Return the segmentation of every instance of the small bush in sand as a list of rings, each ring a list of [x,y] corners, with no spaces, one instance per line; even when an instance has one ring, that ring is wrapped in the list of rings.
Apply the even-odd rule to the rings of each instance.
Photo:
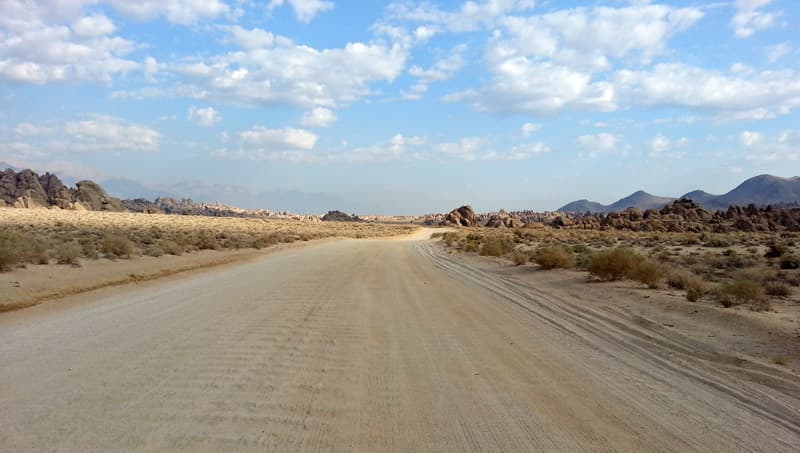
[[[491,256],[498,257],[506,254],[512,251],[514,247],[514,243],[513,239],[505,237],[488,237],[480,249],[480,255],[485,256]]]
[[[784,283],[776,281],[771,281],[764,284],[764,291],[767,295],[779,297],[787,297],[791,295],[791,291],[788,285]]]
[[[525,264],[531,259],[530,255],[527,251],[517,250],[512,254],[512,260],[515,265],[518,266]]]
[[[135,244],[130,240],[123,236],[115,234],[108,234],[103,239],[101,250],[107,257],[112,259],[121,257],[128,258],[134,253]]]
[[[9,271],[15,266],[21,263],[26,257],[29,248],[23,236],[14,232],[0,231],[0,271]]]
[[[174,241],[170,240],[162,240],[158,242],[158,246],[163,252],[167,254],[179,256],[183,254],[185,250],[183,246]]]
[[[568,268],[572,267],[574,264],[573,254],[563,246],[547,246],[536,249],[531,259],[543,269]]]
[[[752,280],[743,280],[734,280],[733,282],[725,284],[720,287],[721,299],[722,304],[727,307],[742,304],[749,304],[753,309],[758,311],[770,308],[764,297],[764,290],[762,286],[759,282]]]
[[[69,242],[63,243],[56,247],[54,254],[57,264],[68,265],[77,265],[79,264],[78,260],[83,251],[80,243],[73,241]]]
[[[631,275],[633,271],[643,258],[632,250],[625,248],[613,248],[611,249],[603,250],[592,255],[586,267],[590,274],[596,278],[608,281],[619,280]]]
[[[777,356],[773,358],[773,363],[774,363],[781,366],[786,366],[788,365],[790,361],[788,357],[784,356]]]
[[[658,288],[660,280],[661,280],[664,274],[662,266],[650,259],[642,258],[633,267],[628,275],[628,277],[645,285],[652,289]]]

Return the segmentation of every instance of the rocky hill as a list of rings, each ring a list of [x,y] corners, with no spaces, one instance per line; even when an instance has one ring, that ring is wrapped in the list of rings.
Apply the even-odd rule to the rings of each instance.
[[[142,198],[123,200],[110,196],[99,184],[88,180],[78,181],[74,188],[66,187],[55,174],[47,173],[40,175],[30,169],[18,170],[8,168],[0,172],[0,206],[5,207],[30,208],[56,208],[76,210],[153,213],[222,217],[267,218],[318,220],[317,216],[300,216],[285,212],[274,212],[261,209],[243,209],[222,204],[196,202],[190,199],[178,199],[166,197],[158,197],[153,202]]]
[[[67,188],[56,175],[49,173],[39,175],[29,169],[18,171],[9,168],[0,172],[0,206],[27,208],[44,207],[55,207],[63,209],[68,209],[106,211],[123,211],[124,209],[120,200],[109,196],[100,186],[90,181],[79,181],[74,188]]]
[[[750,204],[761,207],[765,207],[769,205],[780,206],[788,206],[800,201],[800,177],[785,178],[769,175],[759,175],[745,181],[724,195],[715,195],[699,190],[692,191],[679,197],[692,200],[707,209],[713,210],[724,209],[731,205],[746,206]],[[569,203],[558,209],[557,211],[581,213],[589,212],[593,213],[616,212],[632,207],[643,210],[652,209],[659,209],[673,202],[675,198],[653,196],[643,191],[638,191],[609,205],[605,205],[587,200],[580,200]]]

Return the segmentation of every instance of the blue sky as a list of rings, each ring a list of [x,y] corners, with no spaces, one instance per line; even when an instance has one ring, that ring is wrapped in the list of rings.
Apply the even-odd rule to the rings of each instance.
[[[317,212],[326,208],[358,212],[407,214],[441,211],[469,202],[479,210],[514,209],[551,210],[579,197],[609,203],[638,189],[673,197],[697,188],[723,194],[744,179],[763,173],[788,176],[800,174],[800,6],[795,0],[677,1],[545,1],[541,0],[348,2],[332,0],[141,0],[78,0],[44,1],[0,0],[0,161],[79,178],[134,181],[159,192],[255,207]]]

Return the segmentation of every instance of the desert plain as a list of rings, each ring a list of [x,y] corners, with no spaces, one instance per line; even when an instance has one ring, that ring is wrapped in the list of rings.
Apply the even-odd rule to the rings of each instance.
[[[792,266],[798,239],[794,234],[712,234],[608,232],[540,229],[434,228],[398,224],[219,218],[37,209],[0,209],[0,223],[6,244],[24,238],[0,278],[0,358],[0,445],[6,451],[689,451],[798,451],[800,444],[800,335],[797,269]],[[614,258],[622,256],[630,268],[616,269]]]

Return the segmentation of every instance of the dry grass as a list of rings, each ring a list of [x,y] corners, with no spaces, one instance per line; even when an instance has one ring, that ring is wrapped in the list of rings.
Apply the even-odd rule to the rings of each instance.
[[[686,299],[693,302],[703,299],[714,300],[726,306],[744,305],[756,310],[767,310],[771,303],[784,299],[788,304],[793,293],[792,287],[800,287],[800,234],[796,233],[693,233],[680,233],[542,229],[520,229],[463,228],[457,231],[443,234],[442,239],[449,247],[468,253],[491,251],[492,256],[502,256],[517,265],[524,264],[526,257],[535,263],[537,250],[558,250],[562,258],[569,257],[577,268],[587,270],[599,280],[632,279],[654,289],[665,284],[671,289],[685,291]],[[754,281],[761,290],[760,296],[754,295],[746,300],[730,293],[732,283],[741,280]],[[734,286],[734,293],[739,293],[738,286]]]
[[[60,264],[78,265],[80,259],[95,259],[105,256],[112,259],[127,258],[140,255],[159,256],[163,254],[179,255],[198,250],[261,248],[276,244],[332,237],[367,238],[392,236],[411,233],[416,227],[412,225],[371,223],[323,222],[315,221],[229,218],[128,213],[72,211],[52,209],[26,209],[0,208],[0,272],[30,264],[46,264],[52,256]]]

